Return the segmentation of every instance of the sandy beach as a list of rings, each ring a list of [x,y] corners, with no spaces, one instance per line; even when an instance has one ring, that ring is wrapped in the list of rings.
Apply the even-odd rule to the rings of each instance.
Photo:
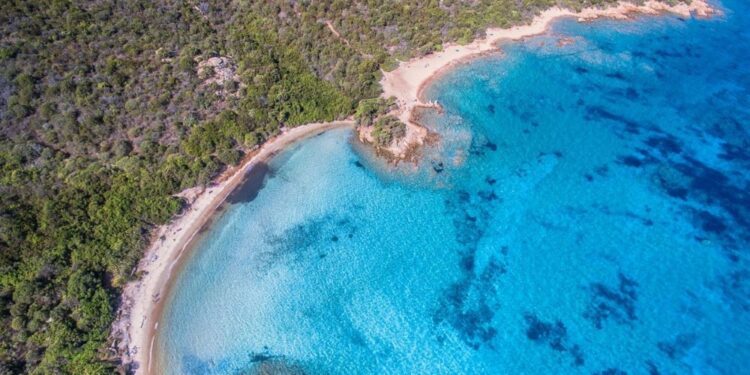
[[[308,137],[332,129],[355,125],[352,121],[335,121],[333,122],[308,124],[287,130],[266,143],[239,166],[231,168],[225,172],[210,186],[203,188],[191,188],[177,195],[187,200],[188,206],[182,214],[154,231],[154,240],[146,251],[137,268],[140,278],[127,284],[122,294],[122,303],[113,327],[113,334],[123,364],[132,364],[137,374],[153,374],[152,361],[154,339],[162,309],[164,300],[175,272],[179,268],[180,262],[189,249],[192,240],[209,221],[217,209],[241,182],[246,174],[253,166],[266,161],[291,144]]]
[[[417,107],[439,107],[439,103],[426,102],[422,96],[423,89],[442,72],[457,64],[480,55],[500,51],[499,44],[504,41],[513,41],[544,33],[552,22],[561,17],[575,17],[580,23],[602,18],[627,20],[639,15],[657,15],[665,13],[671,13],[688,18],[692,16],[701,17],[709,17],[719,13],[704,0],[694,0],[689,4],[682,3],[672,6],[651,0],[639,5],[622,2],[614,6],[605,8],[587,8],[579,12],[555,7],[547,10],[536,16],[530,24],[505,29],[491,28],[486,31],[486,37],[465,45],[446,44],[442,51],[403,62],[394,71],[382,73],[383,98],[396,97],[398,106],[396,116],[407,125],[407,134],[427,134],[427,132],[418,130],[421,126],[414,121],[413,110]],[[419,145],[423,142],[413,137],[409,140]],[[404,145],[404,149],[410,146]]]

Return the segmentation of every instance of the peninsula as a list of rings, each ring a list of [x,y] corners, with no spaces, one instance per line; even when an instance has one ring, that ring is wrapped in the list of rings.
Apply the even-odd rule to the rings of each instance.
[[[668,5],[663,2],[651,0],[639,5],[622,1],[616,5],[602,8],[586,8],[580,11],[574,11],[564,8],[554,7],[544,11],[533,19],[532,23],[506,28],[488,28],[484,37],[463,45],[453,43],[445,45],[441,51],[437,51],[428,55],[401,62],[395,70],[383,72],[381,83],[383,90],[382,98],[396,98],[397,109],[392,113],[406,125],[406,135],[403,139],[395,141],[388,149],[392,155],[404,156],[407,150],[422,147],[429,132],[421,126],[415,116],[414,110],[418,108],[439,108],[439,103],[429,102],[423,97],[423,90],[442,72],[469,59],[485,54],[499,52],[503,42],[520,40],[524,38],[544,33],[553,21],[562,17],[574,17],[580,22],[588,22],[603,18],[626,20],[639,16],[654,16],[665,13],[670,13],[685,17],[695,16],[703,18],[715,15],[718,11],[703,0],[693,0],[689,3],[678,3],[674,5]],[[361,130],[362,138],[368,139],[367,130]]]

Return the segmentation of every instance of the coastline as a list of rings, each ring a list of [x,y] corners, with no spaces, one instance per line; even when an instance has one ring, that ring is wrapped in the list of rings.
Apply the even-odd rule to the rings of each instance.
[[[402,149],[418,147],[425,143],[423,138],[430,132],[414,118],[416,108],[441,108],[439,103],[426,101],[424,97],[424,89],[443,73],[457,65],[486,54],[502,52],[499,43],[507,41],[515,41],[545,33],[553,21],[563,17],[575,17],[578,22],[587,22],[602,18],[607,19],[629,20],[642,15],[657,15],[669,13],[688,18],[693,17],[706,18],[721,14],[719,10],[713,7],[705,0],[692,0],[690,4],[680,3],[671,6],[661,2],[650,0],[640,5],[630,3],[620,2],[613,6],[602,8],[586,8],[578,12],[558,7],[551,8],[537,15],[529,24],[505,28],[490,28],[486,30],[486,36],[465,45],[446,44],[441,51],[406,61],[402,61],[397,68],[390,72],[383,72],[383,77],[380,82],[383,89],[382,98],[395,97],[398,107],[393,114],[407,126],[407,134],[417,134],[395,150],[394,155]]]
[[[133,365],[135,374],[151,374],[154,339],[166,296],[175,273],[188,252],[193,239],[212,218],[219,207],[243,180],[246,173],[257,164],[266,161],[291,144],[315,134],[336,128],[354,125],[353,121],[335,121],[326,123],[314,123],[293,128],[265,143],[256,153],[241,164],[226,171],[210,186],[203,188],[191,188],[179,194],[189,202],[184,212],[169,223],[156,229],[152,241],[136,269],[142,276],[126,285],[122,295],[122,302],[113,325],[113,334],[122,363]],[[394,113],[407,127],[405,139],[392,150],[393,155],[408,155],[407,150],[413,150],[425,144],[430,132],[414,118],[415,109],[421,107],[440,108],[438,103],[424,101],[424,90],[440,75],[459,64],[488,53],[502,52],[498,44],[504,41],[515,41],[544,33],[555,20],[562,17],[576,17],[580,23],[602,18],[627,20],[640,15],[655,15],[671,13],[684,17],[710,17],[720,13],[704,0],[694,0],[689,4],[682,3],[672,6],[650,0],[641,5],[622,3],[606,8],[587,8],[577,12],[556,7],[547,10],[536,16],[530,24],[505,29],[492,27],[486,31],[486,36],[466,45],[446,44],[442,51],[400,63],[395,70],[383,73],[381,84],[384,98],[396,97],[398,107]]]
[[[112,335],[115,339],[115,347],[123,364],[132,366],[136,374],[150,374],[151,370],[154,341],[165,299],[173,280],[174,271],[180,268],[183,259],[196,235],[208,224],[221,205],[227,198],[244,180],[245,176],[254,166],[267,161],[290,145],[309,137],[335,128],[354,127],[354,122],[349,120],[307,124],[289,129],[270,140],[240,165],[227,170],[211,185],[204,188],[190,188],[177,195],[189,200],[187,206],[182,214],[154,231],[154,236],[137,267],[137,272],[142,276],[127,284],[123,290],[122,301],[113,325]]]

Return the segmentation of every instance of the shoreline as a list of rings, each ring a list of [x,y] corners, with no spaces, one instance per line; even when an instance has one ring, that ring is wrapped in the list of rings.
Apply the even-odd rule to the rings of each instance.
[[[706,18],[722,14],[719,10],[713,7],[705,0],[692,0],[690,4],[680,3],[671,6],[654,0],[650,0],[641,5],[623,2],[604,8],[586,8],[578,12],[558,7],[551,8],[540,13],[528,24],[504,28],[488,28],[484,38],[477,39],[466,45],[446,44],[441,51],[400,62],[397,68],[390,72],[383,71],[383,77],[380,82],[383,89],[382,98],[396,97],[397,108],[392,114],[399,118],[407,127],[407,133],[427,134],[428,130],[415,119],[415,108],[442,108],[439,103],[425,100],[424,91],[432,82],[448,70],[458,65],[490,53],[502,53],[500,42],[516,41],[545,33],[553,22],[563,17],[575,17],[578,22],[588,22],[600,19],[630,20],[637,16],[650,15],[654,16],[669,13],[688,18]],[[402,148],[418,147],[425,143],[423,139],[416,139]]]
[[[269,160],[289,146],[304,139],[332,129],[355,126],[353,121],[345,120],[301,125],[281,133],[265,143],[238,166],[229,168],[208,186],[190,188],[176,195],[185,198],[188,202],[182,213],[167,224],[157,227],[153,232],[152,240],[137,266],[136,273],[141,274],[137,279],[126,284],[121,295],[121,303],[114,322],[111,335],[114,339],[114,347],[123,365],[132,367],[133,372],[137,374],[152,374],[154,342],[165,300],[169,293],[174,278],[190,250],[193,241],[206,225],[210,225],[212,219],[229,196],[245,179],[246,174],[256,166]]]
[[[124,287],[120,306],[113,324],[114,347],[123,365],[130,366],[135,374],[152,374],[154,342],[165,299],[169,292],[173,278],[179,269],[195,238],[213,218],[227,198],[244,180],[246,173],[256,165],[267,161],[288,146],[310,136],[337,128],[354,127],[354,122],[346,120],[302,125],[282,133],[268,141],[238,166],[229,168],[209,186],[188,189],[176,195],[187,199],[188,203],[183,212],[169,223],[155,228],[149,245],[136,269],[141,276]],[[415,150],[427,143],[431,132],[415,118],[415,108],[441,108],[439,103],[424,101],[424,89],[451,68],[485,54],[502,52],[500,42],[519,40],[545,33],[554,20],[564,17],[575,17],[581,23],[603,18],[628,20],[636,16],[670,13],[685,17],[707,18],[721,13],[703,0],[694,0],[689,4],[681,3],[671,6],[651,0],[643,4],[621,3],[605,8],[587,8],[577,12],[557,7],[551,8],[537,15],[529,24],[507,28],[488,28],[485,36],[466,45],[446,44],[441,51],[402,62],[392,72],[383,72],[381,83],[384,98],[396,97],[397,109],[392,113],[406,125],[407,136],[392,152],[396,155],[407,155],[406,150]]]

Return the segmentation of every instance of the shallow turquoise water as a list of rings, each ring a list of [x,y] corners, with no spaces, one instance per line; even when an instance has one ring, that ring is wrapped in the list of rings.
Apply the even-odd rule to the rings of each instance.
[[[710,373],[750,374],[750,269],[747,262],[750,239],[750,91],[750,43],[748,5],[726,1],[727,16],[714,20],[684,20],[674,17],[647,18],[636,22],[557,23],[549,34],[505,47],[505,55],[483,58],[450,72],[429,89],[428,95],[445,106],[445,114],[425,113],[424,120],[443,135],[441,146],[428,150],[418,172],[388,173],[367,155],[351,147],[349,130],[334,130],[304,142],[273,160],[259,192],[239,194],[203,238],[176,285],[162,323],[158,343],[167,373],[251,373],[274,367],[314,374],[386,374]],[[571,45],[557,45],[563,35],[576,38]]]

